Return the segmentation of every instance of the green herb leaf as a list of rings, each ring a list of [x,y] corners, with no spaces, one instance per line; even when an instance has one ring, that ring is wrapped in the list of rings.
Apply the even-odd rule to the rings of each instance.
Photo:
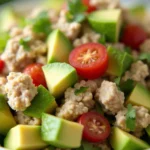
[[[82,143],[84,150],[102,150],[98,147],[95,147],[93,144],[86,141],[83,141]]]
[[[135,85],[135,82],[133,80],[129,79],[128,80],[120,84],[120,88],[122,92],[123,91],[126,95],[130,93],[133,89]]]
[[[80,95],[78,94],[82,93],[86,92],[89,87],[80,87],[80,89],[76,89],[75,91],[75,95]]]
[[[126,125],[129,130],[130,128],[130,131],[134,131],[135,130],[136,120],[136,111],[132,106],[131,104],[128,104],[127,108],[126,121]]]
[[[87,8],[85,6],[82,2],[81,0],[68,0],[68,10],[69,10],[66,16],[67,20],[72,22],[73,21],[77,22],[81,22],[85,20],[86,16],[85,18],[85,12]]]
[[[148,63],[150,63],[150,53],[141,53],[139,57],[139,60],[144,60]]]
[[[9,38],[9,34],[6,32],[0,32],[0,52],[1,54],[4,50],[6,45]]]
[[[98,102],[95,103],[96,109],[96,111],[101,114],[104,114],[102,107]]]
[[[48,12],[44,11],[40,13],[35,19],[31,20],[31,22],[33,25],[33,31],[39,33],[43,33],[47,35],[51,32],[52,28],[51,30],[51,24],[50,20],[48,16]]]
[[[121,81],[121,77],[116,77],[118,78],[115,78],[114,82],[115,82],[117,86],[119,86]]]
[[[26,51],[29,51],[30,50],[29,43],[31,39],[31,37],[27,37],[20,39],[19,44],[23,46]]]
[[[130,47],[125,47],[124,50],[126,52],[129,54],[131,54],[132,51]]]

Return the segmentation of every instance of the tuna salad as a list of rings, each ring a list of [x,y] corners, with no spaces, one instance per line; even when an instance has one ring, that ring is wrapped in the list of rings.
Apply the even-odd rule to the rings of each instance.
[[[150,19],[149,14],[145,9],[140,7],[127,9],[122,6],[119,0],[47,0],[26,13],[19,13],[11,8],[4,8],[0,14],[0,150],[146,150],[150,149],[150,46]]]

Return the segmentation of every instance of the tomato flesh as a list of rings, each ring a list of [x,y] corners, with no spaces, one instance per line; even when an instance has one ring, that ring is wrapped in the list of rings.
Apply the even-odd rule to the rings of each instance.
[[[5,66],[5,65],[4,61],[0,59],[0,72],[2,72]]]
[[[31,64],[26,67],[23,72],[31,76],[32,79],[35,86],[44,85],[42,86],[47,87],[44,74],[42,68],[43,65],[42,64],[34,63],[35,64]]]
[[[87,8],[87,12],[89,13],[96,10],[96,7],[91,5],[90,2],[90,0],[82,0],[82,2]]]
[[[139,49],[139,46],[145,41],[147,37],[147,33],[140,27],[136,25],[132,25],[130,24],[126,26],[123,32],[123,34],[121,40],[125,45],[129,46],[134,49]]]
[[[86,79],[95,79],[101,76],[106,72],[108,65],[108,57],[106,48],[102,44],[92,43],[88,43],[80,46],[71,51],[70,55],[69,56],[69,63],[75,68],[76,68],[77,73],[81,76]]]
[[[101,142],[107,139],[110,134],[110,125],[108,121],[105,117],[100,114],[96,112],[89,112],[84,114],[79,117],[78,122],[84,126],[83,133],[83,139],[84,139],[90,142]]]

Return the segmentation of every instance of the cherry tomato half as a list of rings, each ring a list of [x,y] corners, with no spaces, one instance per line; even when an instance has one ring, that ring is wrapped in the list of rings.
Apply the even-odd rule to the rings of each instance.
[[[43,65],[42,64],[34,63],[35,64],[31,64],[26,67],[23,72],[31,76],[32,79],[35,86],[39,86],[40,84],[44,86],[45,87],[47,87],[46,84],[45,78],[42,68]]]
[[[110,134],[110,125],[108,121],[105,117],[100,114],[96,112],[89,112],[84,114],[79,117],[78,122],[84,126],[83,133],[83,138],[88,141],[91,142],[101,142],[107,139]]]
[[[87,79],[93,79],[97,78],[101,76],[106,72],[108,65],[108,57],[106,49],[102,44],[92,43],[87,43],[75,48],[76,49],[72,50],[69,56],[69,61],[71,65],[75,68],[76,68],[78,74],[84,78]]]
[[[147,37],[147,33],[139,26],[135,25],[130,25],[132,24],[128,25],[127,25],[124,30],[123,33],[121,40],[125,45],[129,46],[134,49],[139,49],[139,46],[145,41]]]
[[[96,7],[91,5],[90,2],[90,0],[82,0],[82,2],[87,8],[87,12],[89,12],[89,13],[96,10]]]
[[[0,72],[2,72],[5,66],[5,65],[4,61],[0,59]]]

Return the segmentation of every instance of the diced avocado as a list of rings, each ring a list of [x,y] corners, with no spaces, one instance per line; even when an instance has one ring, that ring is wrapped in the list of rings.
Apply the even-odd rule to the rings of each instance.
[[[4,50],[6,46],[7,42],[9,38],[9,34],[6,32],[0,32],[0,52],[1,54]]]
[[[108,74],[116,76],[121,76],[130,66],[133,61],[133,59],[131,55],[125,52],[123,52],[114,48],[110,46],[107,50],[108,50],[108,58],[109,62],[107,72]]]
[[[46,88],[41,85],[39,86],[38,87],[38,93],[34,98],[31,103],[31,107],[30,105],[24,112],[25,115],[32,117],[41,118],[42,113],[45,112],[50,113],[54,112],[55,108],[56,110],[57,104],[55,100],[55,99]]]
[[[94,12],[89,14],[88,19],[89,22],[92,28],[97,32],[101,34],[105,35],[107,41],[112,42],[118,42],[121,26],[121,10],[119,9],[105,9],[107,10],[102,10],[94,11]]]
[[[149,90],[145,88],[142,84],[138,83],[136,85],[129,96],[126,102],[129,103],[133,104],[134,105],[144,106],[146,108],[150,110],[150,94]]]
[[[76,148],[80,147],[82,138],[83,126],[80,124],[73,122],[60,118],[47,114],[43,113],[42,118],[42,125],[41,129],[42,139],[52,145],[61,148]]]
[[[61,31],[57,29],[58,30],[55,30],[51,33],[50,34],[47,41],[48,49],[48,55],[47,57],[48,63],[57,62],[68,62],[68,58],[71,50],[72,50],[72,46],[70,41],[69,40]]]
[[[16,123],[11,113],[8,104],[7,106],[7,101],[3,95],[0,95],[0,134],[6,135],[10,128],[14,127],[16,124]]]
[[[0,31],[5,32],[5,31],[9,31],[12,26],[16,24],[17,20],[17,17],[15,13],[12,9],[13,8],[8,7],[4,7],[0,13]]]
[[[48,90],[49,89],[51,94],[55,97],[57,98],[61,96],[67,88],[73,85],[77,82],[77,77],[78,79],[77,75],[76,70],[70,65],[66,63],[50,63],[52,64],[48,64],[42,67],[46,80],[48,86]]]
[[[65,0],[46,0],[45,2],[44,0],[44,4],[42,1],[44,7],[51,9],[56,9],[54,10],[60,11],[65,3],[67,1]]]
[[[146,131],[146,132],[150,138],[150,125],[145,129]]]
[[[41,138],[41,132],[40,134],[41,127],[39,126],[31,125],[33,126],[29,125],[18,125],[14,127],[8,132],[8,133],[4,141],[4,147],[9,149],[16,150],[27,150],[40,149],[45,148],[48,144],[44,142]]]
[[[136,137],[116,127],[114,127],[113,129],[112,127],[112,132],[110,138],[110,143],[113,149],[116,150],[140,150],[145,149],[150,147],[147,143]]]

